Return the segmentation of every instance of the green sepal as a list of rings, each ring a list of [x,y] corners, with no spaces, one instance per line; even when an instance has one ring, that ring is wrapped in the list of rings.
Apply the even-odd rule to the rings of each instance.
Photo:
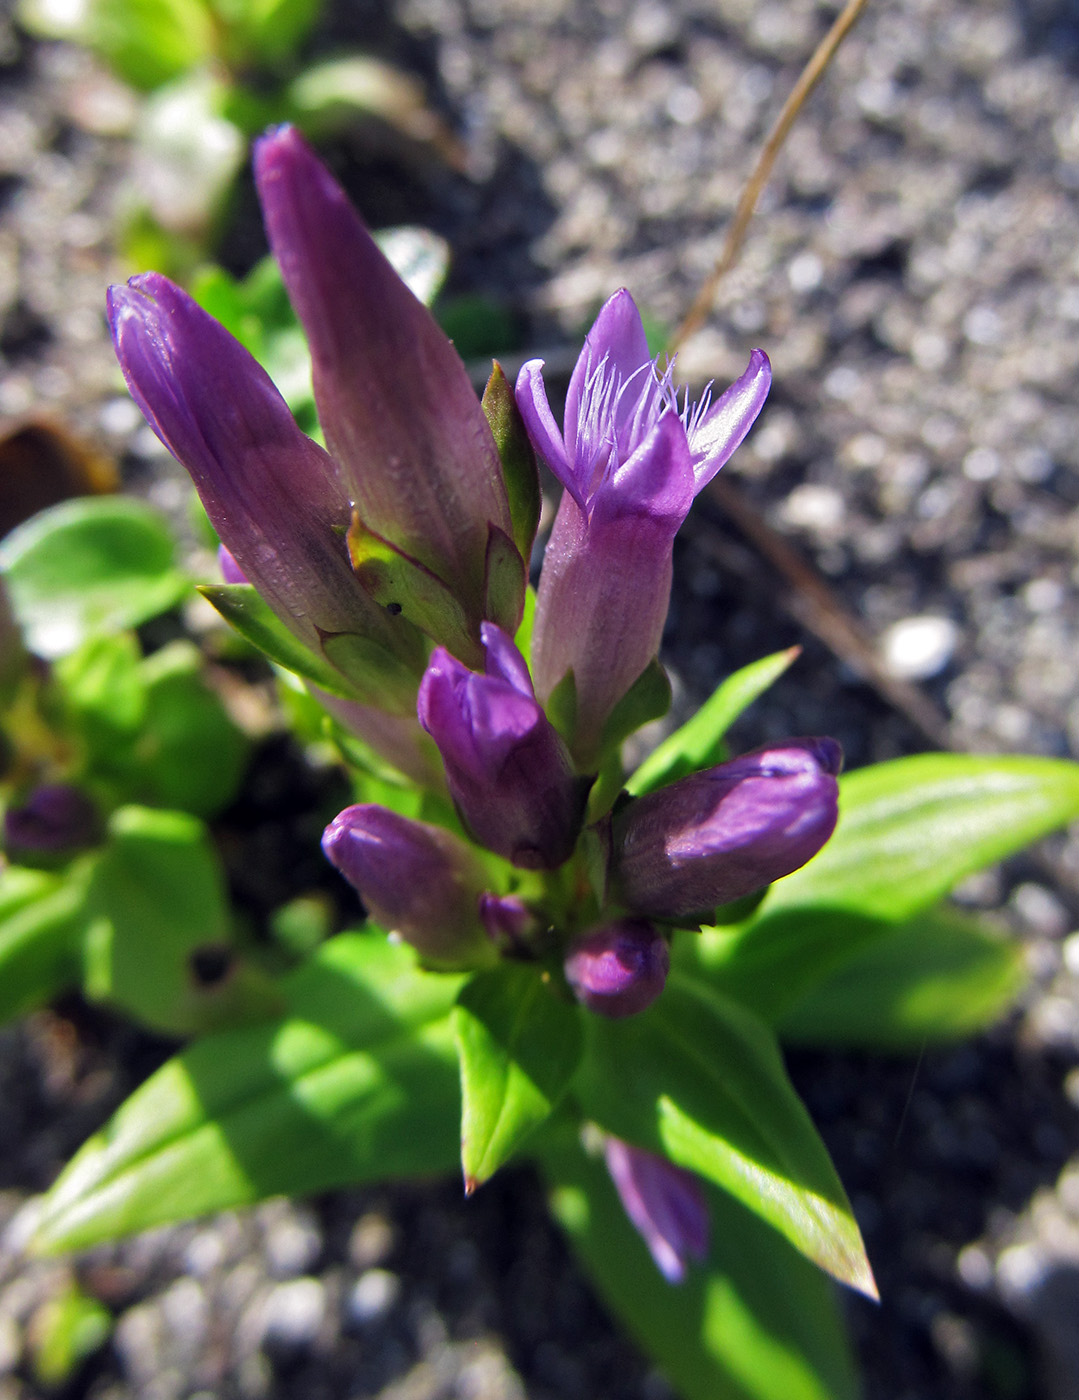
[[[783,1017],[778,1030],[782,1039],[799,1044],[915,1052],[929,1042],[948,1042],[972,1035],[996,1021],[1028,981],[1023,948],[974,919],[945,908],[927,913],[876,938],[809,990]]]
[[[722,1187],[774,1227],[801,1252],[839,1280],[875,1298],[876,1289],[856,1221],[826,1149],[785,1072],[774,1036],[765,1024],[736,1003],[674,970],[661,997],[647,1012],[620,1022],[588,1017],[586,1052],[572,1090],[585,1116],[613,1135],[662,1155]]]
[[[506,965],[474,975],[462,989],[452,1016],[460,1059],[462,1096],[461,1157],[466,1193],[470,1194],[508,1160],[560,1102],[578,1064],[583,1042],[578,1009],[555,995],[534,966]]]
[[[354,511],[347,537],[349,556],[358,581],[371,598],[394,616],[400,616],[473,668],[482,666],[483,654],[464,608],[447,585],[430,569],[405,553],[367,526]]]
[[[627,780],[626,787],[632,796],[638,796],[725,760],[728,755],[724,738],[732,723],[787,670],[800,653],[800,647],[793,647],[746,666],[725,680],[692,718],[660,744]]]
[[[104,1129],[83,1146],[42,1200],[31,1247],[41,1254],[79,1248],[155,1226],[251,1203],[277,1194],[298,1194],[453,1169],[459,1159],[460,1105],[457,1062],[449,1016],[462,979],[417,971],[413,953],[375,933],[350,933],[331,939],[280,984],[288,1011],[274,1022],[210,1035],[194,1043],[162,1067],[124,1103]]]
[[[331,694],[350,699],[358,699],[357,692],[338,671],[298,639],[268,606],[250,584],[199,585],[199,591],[235,630],[276,664],[303,677]]]
[[[575,674],[570,668],[552,691],[544,708],[551,723],[572,751],[574,737],[576,732],[578,707]]]
[[[495,361],[482,400],[482,406],[492,432],[502,465],[511,515],[514,541],[526,566],[530,558],[540,517],[542,501],[537,460],[509,383],[500,364]]]
[[[354,695],[360,702],[392,714],[414,716],[417,687],[423,669],[425,648],[421,634],[404,622],[408,645],[415,639],[419,644],[415,650],[415,658],[403,659],[372,639],[354,633],[322,634],[321,643],[324,656],[354,687]]]
[[[488,530],[488,542],[485,561],[484,616],[498,626],[510,637],[515,636],[523,616],[527,578],[525,562],[511,538],[497,526],[490,524]]]
[[[672,693],[669,677],[657,658],[653,659],[617,703],[605,722],[601,738],[600,751],[606,753],[619,746],[623,740],[645,724],[663,716],[670,707]]]
[[[686,1279],[674,1287],[662,1277],[629,1220],[601,1159],[585,1154],[571,1132],[556,1136],[545,1133],[536,1150],[549,1187],[552,1210],[610,1308],[659,1366],[682,1400],[855,1400],[858,1390],[853,1360],[831,1283],[777,1233],[726,1193],[702,1184],[711,1225],[708,1260],[689,1263]]]

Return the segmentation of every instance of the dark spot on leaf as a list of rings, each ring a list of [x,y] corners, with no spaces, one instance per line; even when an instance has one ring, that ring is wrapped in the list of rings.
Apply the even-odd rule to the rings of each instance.
[[[386,605],[386,611],[393,616],[397,616],[401,614],[402,610],[402,604],[395,602],[391,602]]]
[[[199,987],[210,988],[220,984],[227,977],[233,966],[233,954],[229,948],[218,944],[209,944],[193,950],[189,957],[189,965],[193,979]]]

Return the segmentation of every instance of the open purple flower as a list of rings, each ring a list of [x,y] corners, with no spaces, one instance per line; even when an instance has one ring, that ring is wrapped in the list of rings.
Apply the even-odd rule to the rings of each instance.
[[[567,748],[536,700],[526,663],[509,637],[492,623],[481,626],[486,674],[473,674],[443,648],[436,648],[420,686],[418,704],[419,721],[437,743],[445,765],[448,786],[463,819],[479,843],[525,868],[553,868],[570,857],[582,826],[588,783],[575,774]]]
[[[480,916],[480,902],[484,889],[484,870],[466,844],[443,828],[413,820],[375,804],[357,804],[344,809],[326,829],[322,842],[324,854],[360,895],[369,913],[377,922],[415,947],[425,959],[438,966],[459,967],[489,962],[495,955]]]
[[[836,824],[841,749],[829,738],[808,738],[757,751],[680,780],[628,803],[614,818],[612,880],[620,898],[634,912],[661,920],[691,919],[750,894],[802,866],[826,843]]]
[[[656,655],[669,602],[673,540],[694,499],[740,444],[762,407],[770,385],[770,365],[762,350],[753,350],[746,372],[713,403],[707,393],[699,404],[678,406],[670,368],[659,374],[649,353],[641,318],[630,294],[622,289],[606,303],[589,333],[570,381],[562,433],[549,407],[539,359],[525,364],[517,379],[516,399],[533,444],[565,488],[541,573],[532,655],[537,691],[544,702],[571,669],[575,680],[578,716],[573,751],[584,767],[594,758],[608,714]]]
[[[708,1247],[708,1218],[706,1202],[696,1177],[656,1155],[610,1136],[604,1145],[607,1166],[628,1217],[643,1238],[659,1270],[670,1283],[680,1283],[685,1275],[687,1258],[704,1260]]]

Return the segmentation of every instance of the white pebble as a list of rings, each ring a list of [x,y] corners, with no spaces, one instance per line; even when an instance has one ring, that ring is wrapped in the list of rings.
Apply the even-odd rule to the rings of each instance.
[[[880,639],[879,648],[883,664],[891,675],[905,679],[924,679],[938,674],[950,661],[958,641],[958,628],[949,618],[932,615],[921,615],[901,619],[888,628]]]
[[[390,1311],[400,1295],[400,1278],[395,1274],[385,1269],[373,1268],[365,1271],[357,1281],[349,1297],[347,1305],[348,1315],[353,1322],[364,1323],[373,1321]]]

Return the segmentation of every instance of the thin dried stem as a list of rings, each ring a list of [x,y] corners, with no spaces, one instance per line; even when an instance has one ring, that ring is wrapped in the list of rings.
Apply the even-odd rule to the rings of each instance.
[[[776,159],[802,107],[824,73],[843,40],[852,29],[866,7],[868,0],[849,0],[807,63],[784,105],[743,190],[730,225],[718,260],[667,348],[671,355],[704,323],[711,311],[719,283],[736,263],[759,198],[770,176]]]

